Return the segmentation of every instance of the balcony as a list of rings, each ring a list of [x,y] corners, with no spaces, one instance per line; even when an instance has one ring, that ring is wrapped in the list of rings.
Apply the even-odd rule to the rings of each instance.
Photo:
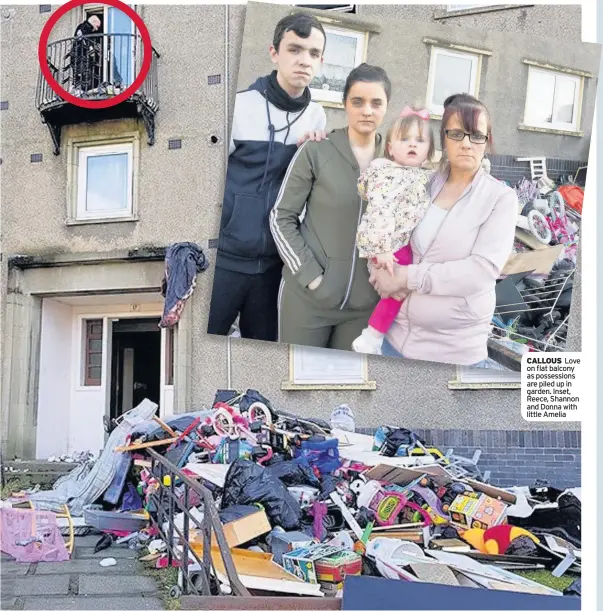
[[[139,34],[92,34],[78,38],[69,38],[47,44],[47,59],[50,70],[59,85],[74,96],[91,101],[106,100],[116,96],[133,83],[141,68],[143,57],[143,43]],[[158,110],[157,60],[160,56],[153,47],[151,67],[141,87],[126,100],[109,108],[97,109],[79,107],[61,98],[49,85],[40,71],[38,78],[36,97],[36,106],[51,135],[54,155],[60,154],[61,130],[65,125],[125,118],[140,118],[146,129],[149,146],[155,142],[155,115]]]

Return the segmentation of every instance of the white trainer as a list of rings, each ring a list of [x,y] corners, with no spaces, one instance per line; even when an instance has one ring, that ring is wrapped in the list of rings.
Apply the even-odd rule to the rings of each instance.
[[[360,336],[355,339],[352,344],[353,351],[360,353],[382,355],[381,346],[383,341],[383,337],[377,337],[365,328]]]

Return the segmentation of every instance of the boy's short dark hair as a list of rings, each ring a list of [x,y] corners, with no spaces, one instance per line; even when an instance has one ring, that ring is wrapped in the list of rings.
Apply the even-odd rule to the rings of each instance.
[[[322,51],[323,55],[326,44],[326,35],[323,26],[317,18],[311,15],[300,13],[286,16],[279,21],[275,29],[273,39],[273,45],[277,52],[279,51],[279,45],[286,32],[292,31],[298,36],[302,38],[308,38],[313,28],[318,29],[322,34],[325,42]]]

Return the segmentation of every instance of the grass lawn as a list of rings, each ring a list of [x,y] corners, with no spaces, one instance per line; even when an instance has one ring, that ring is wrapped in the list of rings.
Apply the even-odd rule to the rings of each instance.
[[[576,576],[572,574],[566,574],[558,578],[553,576],[548,570],[540,569],[541,570],[519,571],[515,571],[513,572],[521,576],[532,580],[540,584],[559,591],[565,590],[576,578]]]

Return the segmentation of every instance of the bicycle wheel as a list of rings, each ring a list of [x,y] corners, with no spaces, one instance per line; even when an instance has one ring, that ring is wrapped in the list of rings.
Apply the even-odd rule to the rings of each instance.
[[[565,202],[563,197],[558,191],[554,191],[549,198],[549,203],[551,211],[551,216],[554,221],[565,218]]]
[[[553,236],[545,217],[537,210],[533,209],[528,214],[528,224],[530,231],[538,241],[547,246],[551,241]]]

